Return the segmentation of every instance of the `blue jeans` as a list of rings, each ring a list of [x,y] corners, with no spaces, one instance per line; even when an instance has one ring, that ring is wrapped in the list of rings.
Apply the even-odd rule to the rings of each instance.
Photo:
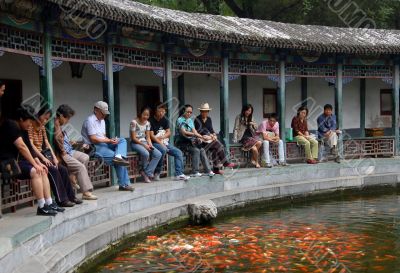
[[[167,149],[163,146],[157,143],[153,143],[154,147],[161,152],[162,156],[155,170],[155,173],[161,173],[163,166],[164,159],[163,161],[163,159],[166,154],[170,155],[170,156],[174,157],[175,165],[175,175],[178,176],[183,174],[183,154],[181,150],[169,144],[167,145]]]
[[[161,152],[157,149],[156,148],[151,151],[146,150],[146,148],[140,144],[138,144],[131,142],[131,146],[133,151],[135,151],[139,154],[141,158],[143,171],[144,171],[147,176],[152,177],[154,176],[154,172],[162,156]],[[151,155],[151,160],[149,161],[150,157]]]
[[[96,156],[102,158],[107,165],[113,165],[112,161],[116,154],[120,154],[124,157],[128,156],[127,155],[127,143],[125,139],[121,137],[118,144],[114,145],[105,143],[95,144],[96,150]],[[123,166],[119,166],[115,165],[114,168],[116,172],[118,179],[118,184],[124,187],[130,185],[130,181],[128,172],[127,168]]]

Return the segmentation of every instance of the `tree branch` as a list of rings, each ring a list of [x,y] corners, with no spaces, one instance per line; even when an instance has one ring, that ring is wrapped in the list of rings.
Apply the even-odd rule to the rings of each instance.
[[[270,20],[274,21],[275,20],[283,13],[284,13],[297,6],[303,2],[303,0],[299,0],[297,1],[292,4],[288,6],[284,7],[278,11],[273,15],[271,16]]]
[[[224,0],[227,5],[238,17],[245,18],[247,14],[246,13],[243,9],[239,7],[235,1],[236,0]]]

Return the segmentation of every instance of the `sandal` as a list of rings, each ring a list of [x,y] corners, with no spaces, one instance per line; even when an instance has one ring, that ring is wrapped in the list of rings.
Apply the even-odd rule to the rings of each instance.
[[[92,194],[83,194],[82,197],[83,200],[97,200],[98,198],[98,197]]]

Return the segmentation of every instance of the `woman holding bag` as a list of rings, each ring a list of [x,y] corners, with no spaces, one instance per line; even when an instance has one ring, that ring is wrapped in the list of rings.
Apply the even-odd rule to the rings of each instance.
[[[253,118],[253,114],[254,110],[252,104],[247,104],[249,105],[244,105],[242,109],[241,114],[236,117],[235,122],[233,134],[233,142],[243,144],[243,151],[251,151],[252,155],[251,163],[255,168],[260,168],[259,159],[259,153],[262,146],[262,143],[259,138],[256,132],[258,127],[256,123]]]
[[[81,204],[82,202],[80,199],[76,198],[70,179],[68,171],[66,167],[60,164],[52,149],[47,137],[45,125],[48,122],[52,115],[52,111],[49,109],[44,107],[39,110],[36,117],[28,131],[30,140],[34,149],[42,163],[46,165],[49,171],[49,179],[52,190],[58,204],[63,207],[72,207],[76,204]]]

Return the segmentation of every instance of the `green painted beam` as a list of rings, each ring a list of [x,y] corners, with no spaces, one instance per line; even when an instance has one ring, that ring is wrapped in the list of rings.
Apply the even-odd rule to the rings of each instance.
[[[399,140],[400,142],[399,126],[398,122],[399,118],[399,102],[400,80],[399,76],[400,71],[400,67],[398,61],[394,66],[393,87],[393,95],[392,93],[393,98],[392,103],[393,101],[392,114],[392,129],[394,133],[395,139],[395,155],[399,156]]]
[[[170,139],[170,143],[173,144],[174,142],[175,124],[174,120],[174,116],[173,91],[172,58],[168,48],[167,47],[165,54],[165,62],[163,82],[164,90],[164,103],[167,103],[167,110],[171,133]],[[173,175],[174,166],[174,162],[172,157],[168,157],[169,162],[168,175],[171,176]]]
[[[225,145],[227,154],[229,157],[229,149],[230,151],[229,142],[229,86],[229,54],[225,51],[222,56],[222,72],[220,94],[220,127],[222,136],[223,144]]]
[[[114,89],[114,114],[115,132],[116,136],[121,136],[120,126],[120,72],[115,72],[113,73]]]
[[[335,88],[335,112],[337,119],[337,125],[339,129],[343,129],[343,108],[342,110],[343,104],[343,65],[344,64],[340,63],[337,66],[337,74]]]
[[[114,137],[116,136],[115,125],[115,107],[114,84],[113,61],[113,56],[112,47],[111,45],[107,45],[106,50],[106,57],[105,74],[106,88],[107,86],[106,93],[107,97],[106,98],[106,102],[108,103],[109,107],[110,115],[108,118],[108,129],[109,137]]]
[[[40,91],[41,93],[42,100],[50,109],[54,109],[54,101],[53,84],[52,61],[52,50],[51,46],[52,42],[52,38],[47,29],[44,36],[44,59],[43,63],[44,67],[44,82],[42,82]],[[47,125],[47,129],[49,138],[49,141],[52,145],[54,137],[54,120],[51,118]]]
[[[365,137],[366,111],[366,79],[362,78],[364,79],[360,79],[360,123],[361,137]]]
[[[241,85],[242,101],[242,105],[247,105],[248,103],[248,77],[246,75],[242,75],[241,78]]]
[[[178,77],[178,92],[179,108],[183,107],[185,104],[185,77],[184,72],[182,75]]]
[[[301,77],[301,96],[302,106],[308,107],[308,100],[307,102],[308,96],[308,78],[303,77],[302,79]]]
[[[281,138],[284,143],[284,148],[286,153],[286,81],[285,60],[281,60],[280,63],[280,75],[278,88],[279,88],[278,98],[279,104],[279,116],[280,134]]]

